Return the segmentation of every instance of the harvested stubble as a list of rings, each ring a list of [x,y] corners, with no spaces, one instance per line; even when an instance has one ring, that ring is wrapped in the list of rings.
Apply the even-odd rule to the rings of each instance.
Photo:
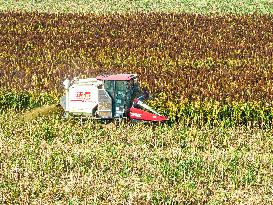
[[[271,187],[273,183],[271,175],[272,165],[272,131],[268,129],[261,129],[245,127],[222,128],[218,127],[213,128],[204,127],[200,129],[194,126],[186,127],[179,125],[153,127],[140,124],[133,125],[129,124],[123,125],[118,128],[98,124],[91,121],[81,125],[76,121],[62,120],[59,115],[53,115],[46,117],[39,117],[33,121],[20,121],[21,115],[11,111],[0,114],[0,159],[1,199],[4,204],[15,203],[41,203],[45,204],[60,203],[108,203],[117,204],[122,203],[185,204],[190,203],[195,204],[269,204],[273,202]]]
[[[243,127],[225,129],[221,128],[210,128],[184,127],[180,125],[154,127],[140,124],[130,125],[123,125],[118,128],[105,127],[97,123],[87,122],[82,126],[74,121],[61,120],[57,114],[49,117],[40,117],[31,122],[22,122],[18,119],[20,114],[10,113],[0,115],[0,154],[1,168],[0,177],[1,181],[0,196],[3,203],[19,203],[24,204],[31,203],[86,203],[130,203],[139,204],[143,203],[166,204],[268,204],[272,203],[272,156],[272,130]]]
[[[49,105],[38,107],[29,111],[28,111],[24,113],[22,113],[21,121],[22,120],[26,122],[29,122],[35,119],[40,116],[48,115],[52,115],[53,113],[58,111],[58,106],[55,104],[51,105]]]

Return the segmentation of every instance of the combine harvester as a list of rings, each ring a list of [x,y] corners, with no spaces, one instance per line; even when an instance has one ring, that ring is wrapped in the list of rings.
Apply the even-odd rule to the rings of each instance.
[[[167,120],[167,117],[161,115],[143,102],[143,101],[148,98],[148,93],[141,94],[136,74],[119,74],[115,75],[99,76],[95,78],[80,79],[75,78],[71,81],[67,79],[63,82],[65,89],[65,96],[61,97],[60,103],[65,112],[65,116],[68,117],[69,115],[78,116],[82,119],[87,118],[106,120],[113,120],[120,121],[123,119],[128,119],[142,121],[155,121],[159,122]]]

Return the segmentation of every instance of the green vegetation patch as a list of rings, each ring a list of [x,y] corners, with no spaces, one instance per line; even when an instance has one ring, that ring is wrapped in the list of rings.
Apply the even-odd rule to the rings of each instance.
[[[59,100],[54,95],[47,93],[34,92],[26,91],[6,90],[0,90],[0,112],[7,110],[13,109],[19,111],[21,111],[27,109],[31,109],[42,106],[43,105],[49,105],[55,103],[59,103]]]
[[[11,0],[2,0],[0,3],[0,10],[7,11],[34,11],[54,13],[58,13],[62,12],[67,13],[93,13],[100,14],[118,12],[116,13],[137,12],[153,12],[176,13],[199,13],[203,14],[218,13],[216,14],[235,13],[240,14],[251,13],[272,14],[273,12],[272,0],[246,0],[240,1],[230,0],[195,0],[197,1],[189,0],[161,0],[157,1],[151,0],[134,0],[130,1],[126,0],[79,0],[75,1],[69,0],[49,0],[43,1],[23,0],[19,1]]]

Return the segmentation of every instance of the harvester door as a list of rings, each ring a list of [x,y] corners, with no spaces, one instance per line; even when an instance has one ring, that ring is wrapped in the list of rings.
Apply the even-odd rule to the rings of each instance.
[[[126,112],[128,108],[127,109],[128,99],[128,81],[116,81],[116,89],[115,106],[115,117],[123,117],[125,112]]]
[[[105,81],[104,83],[104,87],[105,89],[109,94],[112,98],[113,100],[115,97],[115,81]]]
[[[109,119],[113,117],[112,110],[112,99],[111,97],[105,89],[99,89],[98,92],[98,101],[99,99],[97,114],[99,118]]]

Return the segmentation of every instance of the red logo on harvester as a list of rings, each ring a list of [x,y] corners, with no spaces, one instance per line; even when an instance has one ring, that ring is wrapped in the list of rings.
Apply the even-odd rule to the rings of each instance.
[[[80,92],[76,92],[76,96],[75,97],[76,99],[70,101],[77,101],[86,102],[90,102],[91,100],[91,92],[87,91],[89,92],[84,92],[78,91]]]

